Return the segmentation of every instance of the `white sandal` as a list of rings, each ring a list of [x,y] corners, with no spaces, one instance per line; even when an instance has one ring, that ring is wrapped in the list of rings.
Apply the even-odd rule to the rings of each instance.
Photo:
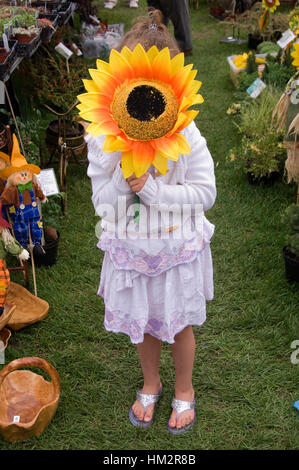
[[[182,400],[175,398],[174,398],[172,402],[171,407],[176,411],[177,415],[178,416],[185,411],[189,410],[194,409],[194,418],[192,422],[185,426],[180,428],[174,427],[173,428],[169,426],[170,419],[169,418],[168,425],[168,429],[171,434],[182,434],[184,433],[193,427],[196,421],[196,415],[195,404],[196,404],[195,400],[191,401],[192,402]]]
[[[163,390],[163,386],[162,386],[157,394],[146,394],[141,392],[140,390],[136,392],[136,399],[140,402],[144,409],[144,413],[150,405],[157,403],[161,395]],[[129,411],[129,418],[131,423],[136,427],[140,427],[147,428],[153,423],[155,414],[155,409],[153,415],[153,416],[151,420],[147,422],[142,420],[139,420],[138,418],[133,411],[132,407]]]

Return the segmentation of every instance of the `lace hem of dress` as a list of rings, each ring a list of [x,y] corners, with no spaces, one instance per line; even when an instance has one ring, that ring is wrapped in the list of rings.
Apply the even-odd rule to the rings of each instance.
[[[115,333],[121,333],[125,334],[129,337],[132,344],[138,344],[144,342],[144,334],[149,334],[157,339],[171,344],[175,343],[175,336],[182,331],[188,326],[202,326],[206,319],[205,315],[199,320],[194,320],[186,321],[186,314],[178,314],[173,320],[168,332],[162,322],[156,319],[151,319],[145,326],[144,322],[136,320],[130,321],[123,317],[123,313],[118,311],[110,311],[107,307],[105,310],[105,315],[104,326],[107,331]]]
[[[104,251],[107,251],[113,264],[116,269],[133,270],[148,276],[156,276],[169,269],[180,264],[191,262],[195,260],[199,251],[201,251],[205,245],[201,237],[186,241],[172,253],[166,248],[159,251],[159,253],[153,256],[140,249],[138,254],[135,253],[125,248],[119,239],[110,238],[102,235],[102,236],[97,246]]]

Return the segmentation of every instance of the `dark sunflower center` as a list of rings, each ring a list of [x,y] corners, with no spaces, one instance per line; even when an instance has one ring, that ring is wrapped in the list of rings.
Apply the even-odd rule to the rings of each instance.
[[[164,112],[166,104],[165,105],[165,100],[161,92],[157,89],[151,86],[145,85],[141,85],[135,87],[130,93],[127,99],[126,105],[128,113],[134,118],[140,121],[151,121],[152,119],[156,119]]]

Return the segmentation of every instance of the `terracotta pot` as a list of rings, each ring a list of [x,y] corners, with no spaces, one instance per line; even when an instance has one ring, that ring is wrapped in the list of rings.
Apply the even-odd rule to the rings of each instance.
[[[26,440],[33,436],[38,436],[42,433],[53,417],[56,411],[58,405],[60,394],[60,378],[55,368],[45,360],[37,357],[28,357],[14,360],[3,368],[0,372],[0,432],[5,441],[12,442]],[[51,378],[51,382],[46,381],[42,376],[27,370],[17,370],[25,367],[37,367],[47,372]]]

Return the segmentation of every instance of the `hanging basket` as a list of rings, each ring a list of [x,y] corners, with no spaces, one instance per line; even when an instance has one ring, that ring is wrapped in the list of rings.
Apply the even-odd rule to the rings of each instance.
[[[26,440],[33,436],[39,436],[45,429],[55,414],[58,405],[60,394],[60,378],[55,368],[45,360],[37,357],[28,357],[14,360],[3,368],[0,372],[0,433],[5,441],[12,442]],[[25,367],[37,367],[47,372],[51,378],[51,382],[47,381],[40,375],[27,370],[17,370]]]
[[[5,303],[4,308],[3,314],[0,317],[0,331],[5,327],[10,320],[14,311],[16,307],[16,305],[8,303]]]
[[[0,355],[5,350],[8,344],[8,342],[11,336],[11,332],[8,328],[4,328],[1,332],[0,330]]]
[[[31,294],[29,291],[22,286],[14,282],[10,282],[7,295],[8,302],[15,305],[15,309],[10,319],[7,324],[7,326],[15,331],[35,323],[43,320],[48,316],[49,304],[44,300]]]

